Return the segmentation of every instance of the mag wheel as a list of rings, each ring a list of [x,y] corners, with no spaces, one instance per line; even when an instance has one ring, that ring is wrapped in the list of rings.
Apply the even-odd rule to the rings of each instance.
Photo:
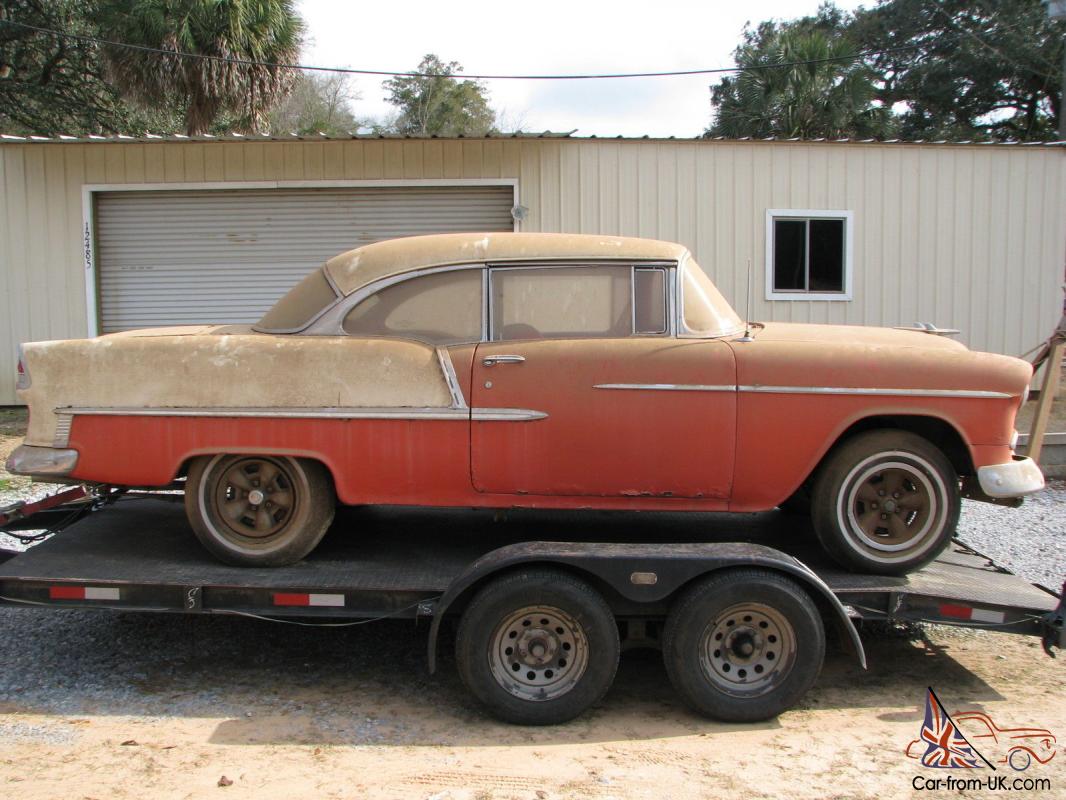
[[[818,610],[803,587],[780,574],[760,570],[733,570],[706,578],[682,594],[667,620],[663,638],[664,662],[671,681],[686,703],[701,713],[720,720],[746,722],[772,718],[795,704],[815,681],[821,669],[825,646],[824,628]]]
[[[197,460],[190,468],[186,483],[185,504],[187,515],[195,533],[204,546],[220,559],[233,564],[255,566],[281,566],[299,561],[317,545],[333,520],[335,501],[331,481],[325,468],[317,462],[287,457],[220,455]]]
[[[612,613],[603,598],[587,584],[566,573],[548,570],[523,570],[492,581],[476,595],[462,615],[456,639],[457,664],[462,679],[473,695],[501,720],[521,724],[556,724],[572,719],[603,697],[613,680],[620,652],[618,632]]]
[[[846,442],[827,460],[815,484],[811,516],[817,534],[825,550],[844,566],[855,570],[884,574],[901,574],[918,569],[934,559],[946,547],[955,531],[961,506],[959,482],[951,463],[937,448],[917,435],[902,431],[886,430],[864,433]]]

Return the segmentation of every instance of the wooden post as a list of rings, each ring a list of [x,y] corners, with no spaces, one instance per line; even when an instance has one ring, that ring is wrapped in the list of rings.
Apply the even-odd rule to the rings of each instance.
[[[1026,454],[1036,462],[1039,461],[1053,403],[1058,392],[1063,355],[1066,350],[1066,340],[1056,337],[1051,343],[1047,359],[1044,364],[1045,372],[1036,411],[1029,436]]]

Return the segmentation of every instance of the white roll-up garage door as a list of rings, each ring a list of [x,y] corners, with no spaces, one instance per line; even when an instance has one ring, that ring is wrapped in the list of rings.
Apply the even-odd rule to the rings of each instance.
[[[255,322],[292,285],[327,259],[346,250],[383,239],[427,233],[512,230],[513,186],[459,186],[453,187],[291,189],[100,192],[95,195],[96,251],[100,332],[179,324]]]

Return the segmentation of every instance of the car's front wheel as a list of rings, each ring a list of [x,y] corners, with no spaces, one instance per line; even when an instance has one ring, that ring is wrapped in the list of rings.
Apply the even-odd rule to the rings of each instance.
[[[319,462],[282,456],[238,455],[219,455],[195,460],[190,467],[186,481],[185,506],[188,518],[197,537],[208,550],[221,560],[231,564],[251,566],[281,566],[297,562],[310,553],[323,537],[334,517],[335,499],[329,473]]]
[[[913,571],[932,561],[949,544],[957,525],[961,505],[959,481],[951,463],[941,451],[924,438],[905,431],[880,430],[863,433],[842,444],[825,463],[816,479],[812,499],[812,522],[824,549],[841,564],[856,571],[894,575]]]

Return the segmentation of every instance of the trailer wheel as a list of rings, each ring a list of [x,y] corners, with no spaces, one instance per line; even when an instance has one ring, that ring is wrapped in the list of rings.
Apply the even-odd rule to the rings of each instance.
[[[568,721],[602,698],[615,678],[620,650],[618,630],[611,610],[597,591],[584,582],[564,572],[530,568],[494,580],[478,592],[462,615],[456,638],[456,656],[459,673],[467,688],[493,715],[507,722],[530,725],[548,725]]]
[[[824,465],[815,483],[811,519],[824,549],[840,564],[855,571],[894,575],[916,570],[935,559],[953,537],[961,510],[960,488],[956,473],[947,457],[928,441],[910,432],[880,429],[859,435],[843,444]]]
[[[724,721],[749,722],[769,719],[793,706],[813,684],[821,670],[825,647],[825,635],[821,617],[809,594],[795,581],[776,573],[760,570],[732,570],[708,577],[684,592],[668,616],[663,635],[663,652],[666,669],[675,688],[688,705],[703,714]]]
[[[329,475],[323,465],[310,460],[271,456],[219,455],[197,460],[190,468],[186,482],[185,507],[190,524],[201,543],[220,560],[231,564],[251,566],[281,566],[297,562],[310,553],[323,537],[334,517],[335,499]]]

